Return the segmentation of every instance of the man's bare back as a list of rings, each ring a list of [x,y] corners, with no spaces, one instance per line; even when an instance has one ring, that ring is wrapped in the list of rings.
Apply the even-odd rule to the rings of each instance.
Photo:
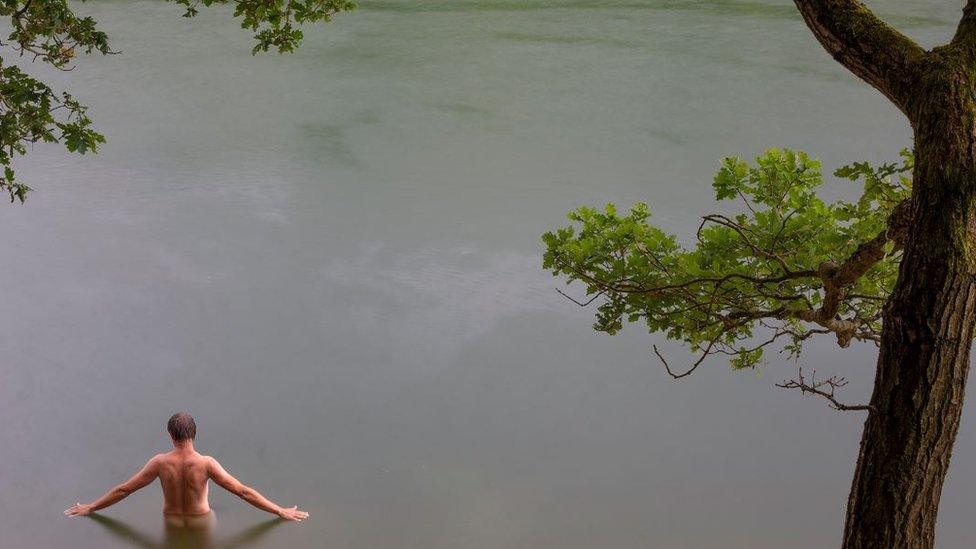
[[[164,497],[163,513],[171,515],[202,515],[210,512],[208,497],[208,481],[210,477],[210,462],[217,462],[208,456],[203,456],[194,450],[186,451],[175,449],[168,453],[155,456],[150,463],[157,471]]]
[[[194,421],[188,414],[180,413],[171,418],[168,427],[174,446],[172,451],[154,456],[143,468],[127,481],[115,487],[100,498],[89,504],[77,503],[64,512],[68,516],[86,515],[96,510],[110,506],[159,478],[164,498],[163,513],[168,516],[194,517],[211,513],[208,498],[208,481],[212,480],[221,487],[240,497],[252,505],[287,520],[300,521],[310,516],[296,507],[284,508],[267,499],[255,490],[245,485],[224,470],[222,466],[212,457],[199,454],[192,445],[196,430]]]

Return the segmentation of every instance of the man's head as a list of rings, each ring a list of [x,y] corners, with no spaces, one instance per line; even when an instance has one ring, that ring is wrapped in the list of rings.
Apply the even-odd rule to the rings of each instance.
[[[196,427],[195,422],[192,416],[185,412],[179,412],[170,418],[167,425],[167,429],[174,443],[186,441],[191,441],[195,439],[196,431]]]

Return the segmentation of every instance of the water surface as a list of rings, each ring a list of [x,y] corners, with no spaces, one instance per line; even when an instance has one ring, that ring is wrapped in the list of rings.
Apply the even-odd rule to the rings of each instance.
[[[110,141],[98,156],[74,157],[40,145],[18,171],[35,189],[27,206],[1,209],[0,328],[0,546],[89,548],[177,546],[475,548],[818,548],[837,545],[863,416],[829,411],[821,402],[774,389],[794,368],[776,356],[761,373],[733,373],[719,361],[680,383],[671,381],[649,354],[650,337],[634,328],[614,338],[591,331],[592,316],[556,294],[557,281],[541,271],[539,235],[579,204],[650,202],[657,222],[686,238],[713,202],[709,183],[722,155],[754,156],[769,145],[807,149],[831,166],[850,160],[891,160],[911,136],[899,113],[824,54],[786,1],[362,1],[360,10],[314,30],[296,56],[250,56],[250,39],[219,9],[187,22],[170,3],[94,1],[78,8],[100,20],[122,55],[82,61],[75,71],[50,77],[83,100]],[[166,447],[165,420],[182,408],[198,417],[200,450],[219,458],[229,471],[283,504],[299,504],[312,513],[308,523],[280,525],[213,488],[218,527],[207,536],[175,536],[162,527],[158,487],[149,487],[95,520],[63,518],[60,510],[80,499],[93,499]],[[939,536],[943,547],[965,546],[976,498],[976,421],[969,406],[945,494]],[[948,38],[962,1],[869,3],[926,46]],[[870,348],[840,351],[828,341],[812,345],[803,359],[808,368],[853,379],[843,397],[862,401],[869,391],[874,355]],[[835,181],[825,192],[833,198],[852,193],[850,186]]]

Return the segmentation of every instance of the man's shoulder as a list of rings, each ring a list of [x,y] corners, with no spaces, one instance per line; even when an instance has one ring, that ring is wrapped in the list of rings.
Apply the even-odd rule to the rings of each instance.
[[[221,469],[219,462],[214,457],[207,455],[200,455],[198,463],[205,470],[208,477],[211,477],[218,473]]]
[[[209,471],[216,462],[212,457],[198,454],[191,457],[175,455],[171,453],[162,453],[157,455],[150,459],[148,466],[166,469],[173,468],[180,468],[188,466],[197,469],[205,469]]]
[[[146,464],[146,468],[150,469],[154,469],[158,470],[159,467],[163,465],[167,462],[167,454],[156,454],[148,460]]]

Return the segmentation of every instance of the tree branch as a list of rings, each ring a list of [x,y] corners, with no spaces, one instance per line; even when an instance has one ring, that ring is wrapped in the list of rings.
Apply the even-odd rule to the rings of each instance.
[[[675,379],[679,379],[690,375],[701,365],[706,358],[712,354],[711,351],[721,333],[711,340],[699,357],[685,372],[678,374],[674,373],[666,359],[661,354],[656,345],[652,345],[652,349],[664,366],[668,374]]]
[[[581,307],[586,307],[590,305],[594,301],[605,294],[599,292],[585,302],[576,299],[572,297],[557,287],[556,290],[557,292],[577,305]]]
[[[688,251],[673,237],[646,222],[650,212],[640,203],[624,218],[609,204],[603,212],[583,207],[569,217],[581,225],[545,234],[544,267],[586,285],[587,298],[566,297],[583,308],[599,300],[594,330],[617,334],[627,322],[643,321],[651,331],[685,343],[693,354],[688,365],[676,369],[656,346],[652,350],[672,378],[690,376],[710,355],[726,355],[734,369],[755,368],[773,345],[796,360],[808,338],[829,334],[844,348],[854,341],[879,342],[884,306],[897,273],[898,261],[911,217],[908,181],[889,179],[911,168],[908,152],[903,166],[885,164],[878,168],[860,162],[837,170],[838,177],[865,181],[864,194],[856,204],[842,201],[827,205],[810,191],[822,182],[818,165],[808,162],[806,155],[774,150],[756,160],[761,167],[752,169],[742,161],[726,160],[714,183],[719,198],[734,198],[737,189],[750,213],[704,215],[697,231],[695,251]],[[756,207],[747,203],[754,196]]]
[[[880,91],[905,113],[906,101],[910,91],[908,66],[915,60],[925,55],[925,50],[912,40],[883,22],[858,0],[793,0],[806,24],[820,43],[834,58],[854,74]]]
[[[852,339],[874,339],[864,337],[857,331],[859,327],[856,322],[836,318],[844,299],[849,298],[848,289],[872,267],[884,258],[886,253],[885,246],[892,241],[897,248],[903,244],[908,203],[906,200],[895,207],[888,219],[888,227],[872,239],[859,245],[848,259],[843,264],[825,263],[818,268],[818,276],[824,284],[824,298],[820,309],[808,311],[798,311],[795,317],[810,322],[814,322],[836,333],[840,347],[847,347]]]
[[[963,15],[957,27],[956,32],[951,42],[952,44],[973,46],[976,45],[976,0],[968,0],[966,5],[963,10]]]
[[[737,273],[731,273],[718,277],[697,277],[679,282],[647,286],[629,279],[611,281],[599,280],[570,262],[563,263],[563,268],[574,273],[576,277],[600,290],[595,297],[584,302],[559,292],[580,306],[587,306],[600,296],[608,293],[643,294],[650,298],[678,298],[703,311],[708,319],[723,325],[723,331],[728,331],[744,322],[765,319],[787,320],[792,319],[815,324],[834,334],[840,347],[847,348],[853,340],[877,341],[877,334],[865,326],[863,319],[839,317],[844,302],[857,296],[847,295],[852,285],[886,256],[888,242],[893,243],[896,249],[901,247],[905,237],[908,214],[908,200],[894,207],[887,221],[887,227],[873,238],[860,244],[843,263],[824,262],[815,270],[793,271],[782,257],[757,245],[751,240],[742,226],[726,216],[713,214],[704,216],[702,226],[709,222],[731,228],[755,256],[775,261],[784,272],[775,276],[754,276]],[[716,299],[723,286],[733,281],[747,282],[754,285],[753,292],[759,295],[776,299],[782,302],[802,301],[807,308],[779,307],[773,309],[753,308],[738,299],[720,301]],[[822,285],[823,297],[820,307],[815,309],[803,294],[781,295],[775,290],[777,284],[806,278],[819,279]],[[685,373],[675,374],[655,347],[655,352],[672,377],[681,378],[693,372],[715,347],[717,337]],[[641,244],[636,244],[638,250],[662,266]],[[668,317],[690,310],[686,308],[664,313]]]
[[[796,380],[786,380],[775,385],[778,387],[791,390],[796,389],[800,390],[802,394],[811,394],[823,397],[829,402],[831,407],[837,410],[844,411],[850,411],[871,410],[871,405],[849,405],[840,403],[835,396],[836,389],[846,386],[848,382],[845,378],[841,377],[833,376],[821,381],[817,381],[815,371],[812,380],[808,384],[800,367]]]
[[[11,18],[19,20],[28,10],[32,4],[33,0],[27,0],[22,7],[13,14]]]

